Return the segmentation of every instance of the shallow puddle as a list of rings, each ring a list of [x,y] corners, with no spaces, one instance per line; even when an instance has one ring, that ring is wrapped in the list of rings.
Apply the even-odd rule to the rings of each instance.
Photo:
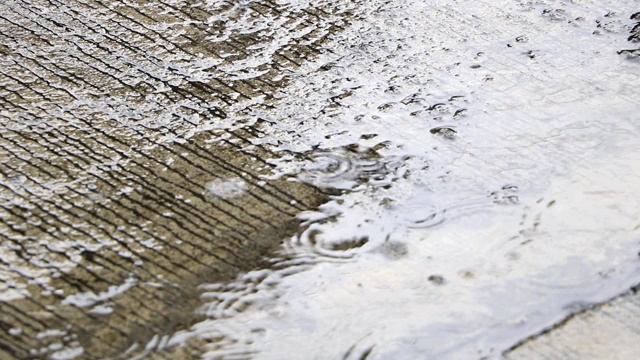
[[[364,20],[331,41],[331,51],[293,74],[280,108],[252,115],[269,121],[266,131],[283,144],[280,148],[296,155],[279,159],[279,174],[297,174],[300,181],[340,191],[317,211],[300,215],[306,224],[299,235],[287,241],[270,268],[244,274],[231,284],[203,284],[201,313],[208,318],[187,331],[175,333],[163,346],[181,345],[197,338],[207,342],[205,358],[306,359],[469,359],[500,356],[510,346],[594,302],[605,301],[640,281],[640,95],[640,63],[617,52],[638,45],[630,39],[638,3],[623,1],[406,1],[373,1],[361,6]]]

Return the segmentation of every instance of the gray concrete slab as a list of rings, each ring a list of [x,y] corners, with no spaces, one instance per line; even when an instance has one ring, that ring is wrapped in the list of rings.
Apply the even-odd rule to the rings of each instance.
[[[535,359],[598,360],[602,359],[623,360],[640,359],[640,294],[635,290],[630,293],[603,304],[590,308],[571,317],[544,332],[525,341],[506,354],[507,359]]]

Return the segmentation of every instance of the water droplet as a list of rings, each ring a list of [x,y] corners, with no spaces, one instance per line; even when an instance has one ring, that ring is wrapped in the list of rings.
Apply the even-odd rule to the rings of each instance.
[[[391,241],[387,240],[379,246],[375,251],[390,259],[399,259],[408,256],[408,249],[406,244],[395,241]]]
[[[430,130],[431,134],[438,135],[442,136],[447,139],[454,139],[457,133],[457,131],[450,127],[442,126],[438,126],[440,127],[435,127]]]
[[[436,285],[441,285],[445,284],[446,280],[445,279],[442,275],[436,274],[432,275],[430,275],[427,280]]]

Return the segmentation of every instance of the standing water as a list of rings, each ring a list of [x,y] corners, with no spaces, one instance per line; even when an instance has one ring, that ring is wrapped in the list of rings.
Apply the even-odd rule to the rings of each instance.
[[[301,181],[336,191],[337,196],[317,210],[299,215],[305,224],[298,235],[286,241],[271,268],[245,273],[229,284],[203,284],[201,314],[207,318],[190,329],[173,334],[166,344],[179,346],[192,341],[205,342],[205,358],[306,359],[466,359],[498,357],[511,346],[593,303],[605,301],[640,281],[640,124],[640,67],[630,33],[636,22],[632,15],[640,9],[639,1],[588,0],[560,1],[373,0],[361,6],[359,20],[331,40],[328,51],[293,74],[277,108],[249,116],[268,120],[264,130],[280,143],[279,149],[295,155],[279,158],[276,176],[293,173]]]

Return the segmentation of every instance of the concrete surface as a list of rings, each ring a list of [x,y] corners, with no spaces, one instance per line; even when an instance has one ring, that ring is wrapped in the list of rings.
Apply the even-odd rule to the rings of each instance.
[[[282,84],[282,75],[319,51],[326,36],[343,28],[346,9],[306,6],[294,9],[268,1],[243,3],[225,2],[191,4],[183,1],[9,1],[0,3],[0,325],[0,359],[55,358],[104,358],[133,355],[156,335],[187,326],[193,321],[198,284],[204,279],[232,279],[239,271],[257,268],[283,239],[298,230],[297,213],[321,204],[327,194],[312,187],[284,179],[265,181],[260,176],[270,173],[272,152],[247,140],[260,137],[259,124],[243,124],[242,113],[252,107],[267,106]]]
[[[598,360],[602,359],[621,360],[640,359],[640,296],[636,288],[631,292],[607,303],[590,308],[571,317],[540,334],[522,343],[506,354],[507,359],[535,359]]]
[[[599,217],[582,209],[589,200],[636,218],[630,189],[599,187],[610,177],[632,183],[635,173],[592,161],[600,155],[596,137],[631,145],[632,126],[583,128],[563,106],[564,102],[584,106],[579,112],[610,115],[597,98],[604,94],[619,118],[638,107],[635,72],[628,71],[638,60],[638,14],[614,10],[623,2],[590,0],[493,2],[435,1],[418,9],[395,9],[406,2],[323,1],[43,0],[7,0],[0,3],[0,359],[253,358],[258,353],[226,350],[252,341],[206,332],[206,324],[231,317],[246,323],[261,318],[242,297],[257,297],[275,286],[260,271],[270,268],[283,240],[292,237],[321,256],[308,262],[344,262],[362,246],[364,254],[388,260],[372,263],[374,277],[390,280],[389,291],[356,297],[368,278],[357,278],[326,298],[361,304],[354,299],[395,298],[402,306],[378,309],[385,315],[409,307],[405,300],[418,293],[418,305],[444,302],[472,281],[483,290],[496,288],[496,281],[518,273],[517,261],[556,262],[543,254],[568,227],[584,224],[563,214],[574,212]],[[414,178],[433,168],[443,173],[425,176],[447,207],[417,219],[409,206],[392,215],[427,234],[434,243],[417,262],[428,264],[439,250],[446,265],[461,254],[479,254],[476,263],[443,275],[419,267],[419,284],[408,283],[400,259],[414,259],[412,245],[396,240],[409,232],[386,233],[381,221],[365,211],[335,222],[336,243],[326,240],[331,229],[301,228],[300,215],[329,202],[338,191],[320,188],[373,184],[366,193],[381,213],[395,202],[383,192],[399,179],[412,177],[396,163],[415,161]],[[637,359],[640,351],[638,294],[630,294],[572,316],[541,333],[542,320],[505,354],[509,359]],[[502,182],[514,163],[535,169],[539,156],[561,159],[539,174],[579,168],[566,183],[596,183],[584,202],[570,201],[585,194],[564,183],[557,192],[527,194]],[[507,246],[489,250],[503,261],[494,269],[475,242],[456,241],[439,247],[434,234],[445,240],[450,233],[437,227],[446,220],[471,240],[481,233],[454,222],[470,213],[490,214],[500,223],[517,219],[505,232],[486,233],[487,238],[508,237]],[[348,336],[335,330],[324,339],[310,338],[321,354],[342,351],[345,358],[384,358],[384,343],[356,343],[344,349],[320,346]],[[589,234],[606,235],[623,242],[640,228],[627,228],[626,217],[612,230],[595,226],[565,246],[568,259]],[[301,174],[281,170],[283,159],[318,162],[323,157],[328,169],[303,168],[305,182],[289,180]],[[377,152],[392,146],[434,149],[425,163],[415,154],[379,159]],[[481,200],[467,203],[472,182],[460,182],[448,194],[444,184],[459,175],[482,182]],[[411,129],[418,118],[425,126],[394,144],[384,137],[397,126]],[[320,297],[313,283],[304,277],[295,301]],[[284,131],[259,114],[274,114],[295,125]],[[322,152],[291,151],[304,137],[321,139],[309,147]],[[204,327],[206,336],[193,336],[180,343],[181,334]],[[592,163],[602,167],[607,176],[589,178]],[[623,65],[607,67],[613,47],[612,43]],[[309,69],[304,66],[318,57],[331,62]],[[464,339],[448,348],[452,354],[473,340]],[[593,35],[579,44],[568,38],[570,34]],[[305,326],[330,316],[314,312]],[[342,209],[351,203],[341,198],[330,204]],[[416,312],[397,322],[422,321]],[[507,286],[495,298],[510,300]],[[591,65],[603,73],[575,71]],[[305,358],[308,353],[286,352],[292,358]],[[365,318],[354,310],[347,322]],[[432,339],[447,349],[449,338]],[[504,351],[482,343],[492,355]],[[577,89],[563,87],[569,81],[584,87]],[[341,309],[327,303],[328,315]],[[417,340],[400,339],[409,349]],[[456,316],[443,315],[444,321],[459,321]],[[323,272],[311,280],[324,283]],[[628,208],[617,200],[630,197]],[[596,272],[598,281],[610,275]],[[485,163],[484,173],[473,167]],[[279,277],[292,275],[287,267]],[[294,337],[278,339],[293,344]],[[551,137],[567,141],[544,142]],[[362,323],[368,333],[373,324]]]

